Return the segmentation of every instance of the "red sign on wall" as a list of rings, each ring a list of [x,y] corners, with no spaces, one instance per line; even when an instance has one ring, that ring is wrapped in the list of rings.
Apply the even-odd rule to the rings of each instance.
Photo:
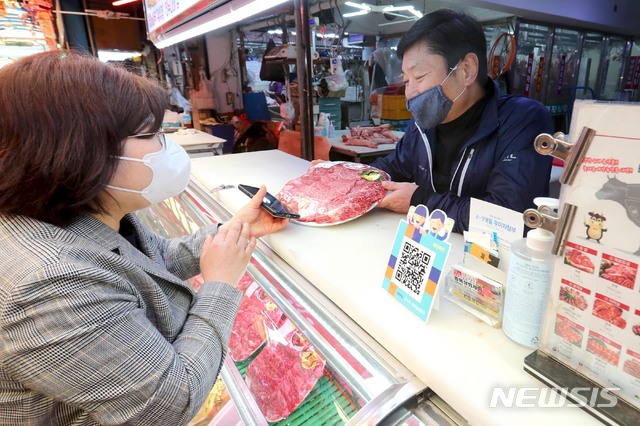
[[[629,64],[625,79],[625,90],[638,89],[639,85],[640,73],[640,56],[633,56],[629,58]]]
[[[532,75],[533,61],[534,57],[533,53],[530,53],[528,57],[526,75],[526,82],[524,95],[528,97],[530,92]]]
[[[538,93],[540,93],[541,89],[542,78],[544,65],[544,57],[541,57],[539,61],[537,74],[536,91]]]

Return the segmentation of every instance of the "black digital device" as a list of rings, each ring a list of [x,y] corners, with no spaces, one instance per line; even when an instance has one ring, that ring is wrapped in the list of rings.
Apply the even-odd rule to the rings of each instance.
[[[267,193],[262,202],[261,206],[274,217],[288,218],[293,219],[297,219],[301,216],[297,214],[290,211],[276,198],[272,194]],[[260,189],[249,185],[239,184],[238,189],[248,196],[251,197],[255,196]]]

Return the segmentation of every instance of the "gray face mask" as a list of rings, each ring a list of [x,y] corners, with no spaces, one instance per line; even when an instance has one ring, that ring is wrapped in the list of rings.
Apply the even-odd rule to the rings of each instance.
[[[466,86],[463,90],[453,101],[446,96],[443,91],[442,85],[451,75],[457,68],[458,65],[457,63],[445,78],[439,85],[429,89],[418,95],[412,98],[407,100],[407,110],[410,111],[417,125],[423,129],[430,129],[441,123],[447,116],[454,102],[466,91]]]

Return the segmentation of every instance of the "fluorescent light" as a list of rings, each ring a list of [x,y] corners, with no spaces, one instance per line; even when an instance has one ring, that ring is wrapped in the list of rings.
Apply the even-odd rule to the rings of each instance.
[[[360,10],[360,11],[348,13],[343,14],[343,17],[350,17],[364,15],[368,14],[370,12],[367,10]]]
[[[408,11],[417,17],[420,18],[424,17],[423,16],[423,13],[413,8]]]
[[[130,3],[137,1],[138,0],[117,0],[112,3],[113,6],[118,6]]]
[[[382,10],[383,12],[402,11],[407,11],[415,8],[411,5],[407,5],[409,6],[388,6],[383,8]]]
[[[324,34],[318,33],[317,32],[316,37],[321,38],[336,38],[340,37],[336,34],[334,33],[330,33]]]
[[[356,3],[349,1],[348,1],[344,4],[346,5],[360,9],[364,10],[369,11],[371,10],[371,6],[363,3],[361,4]],[[346,16],[348,15],[343,15]],[[350,15],[353,16],[355,15]]]
[[[219,14],[214,18],[208,21],[162,40],[155,42],[156,47],[160,49],[197,36],[219,29],[244,20],[281,4],[288,2],[288,0],[255,0],[235,9],[233,7],[233,2],[228,3],[230,11]],[[218,9],[214,9],[214,14],[217,10]],[[218,8],[223,10],[224,7]]]
[[[282,29],[277,28],[279,29],[269,30],[267,32],[268,34],[273,35],[282,35],[283,33]],[[291,35],[295,36],[297,32],[293,31],[288,31],[288,34]]]

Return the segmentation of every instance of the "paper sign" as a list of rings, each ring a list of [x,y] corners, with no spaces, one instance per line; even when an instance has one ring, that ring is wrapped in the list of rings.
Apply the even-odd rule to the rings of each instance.
[[[522,213],[500,206],[471,197],[469,229],[474,230],[494,231],[499,234],[499,240],[504,240],[512,242],[522,238],[524,231],[524,225]]]
[[[498,236],[498,251],[500,259],[508,259],[511,243],[524,237],[524,223],[522,213],[500,206],[477,199],[471,198],[469,227],[470,231],[481,232],[495,232]]]
[[[434,306],[440,284],[439,283],[450,249],[450,244],[438,238],[438,233],[429,232],[421,227],[417,227],[403,219],[399,225],[383,281],[382,288],[404,305],[422,320],[427,321]]]

